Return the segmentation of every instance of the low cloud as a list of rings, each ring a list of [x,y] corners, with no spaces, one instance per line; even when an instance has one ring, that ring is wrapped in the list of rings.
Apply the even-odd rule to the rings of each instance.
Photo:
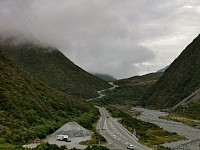
[[[170,36],[179,37],[183,36],[185,33],[179,33],[183,28],[190,27],[194,29],[187,32],[190,37],[185,39],[185,44],[193,37],[199,28],[198,26],[199,22],[197,18],[199,9],[199,2],[194,0],[189,2],[184,0],[182,1],[177,0],[169,1],[162,0],[158,2],[155,0],[150,1],[146,0],[128,0],[124,1],[118,0],[84,0],[80,1],[68,0],[67,1],[61,0],[0,0],[0,33],[4,35],[20,35],[21,40],[26,39],[33,40],[48,45],[55,46],[74,62],[89,72],[109,74],[115,77],[120,78],[128,77],[134,75],[148,72],[150,67],[158,68],[168,64],[179,54],[182,49],[175,50],[175,48],[183,47],[175,45],[177,38],[173,43],[168,43],[167,48],[171,44],[173,51],[167,56],[164,65],[162,62],[167,50],[161,44],[160,39],[165,39]],[[193,22],[186,21],[190,18]]]

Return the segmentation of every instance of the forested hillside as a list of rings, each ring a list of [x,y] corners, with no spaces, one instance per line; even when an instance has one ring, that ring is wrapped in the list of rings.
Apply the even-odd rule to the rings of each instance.
[[[152,73],[141,76],[135,76],[125,79],[114,81],[114,84],[119,85],[115,90],[111,91],[107,91],[106,94],[105,100],[110,103],[128,104],[139,105],[143,105],[144,101],[144,99],[148,90],[162,75],[162,73]]]
[[[77,121],[86,127],[90,127],[91,120],[94,120],[93,115],[94,115],[98,118],[97,111],[93,109],[93,107],[86,103],[81,100],[75,99],[70,96],[68,96],[64,93],[58,91],[45,85],[29,74],[14,65],[10,60],[3,56],[0,49],[0,149],[10,149],[10,145],[16,144],[19,145],[28,141],[36,137],[43,138],[48,134],[54,131],[62,125],[68,121]]]
[[[194,39],[192,43],[187,46],[180,55],[169,67],[158,81],[151,89],[148,94],[148,96],[146,99],[146,103],[147,105],[151,105],[152,107],[163,108],[169,108],[175,105],[188,96],[196,90],[200,88],[200,56],[200,34],[198,37]]]
[[[76,65],[63,55],[59,50],[52,48],[45,48],[42,46],[36,45],[29,43],[19,44],[15,45],[11,43],[13,42],[8,40],[0,43],[0,48],[2,49],[3,53],[7,55],[14,62],[27,71],[32,75],[36,77],[46,84],[61,91],[76,97],[87,98],[92,98],[98,96],[97,90],[104,89],[110,87],[110,86],[107,82],[102,80],[95,76],[88,73]]]

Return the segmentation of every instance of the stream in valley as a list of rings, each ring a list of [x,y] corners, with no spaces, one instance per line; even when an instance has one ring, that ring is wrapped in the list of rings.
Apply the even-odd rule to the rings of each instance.
[[[182,123],[168,120],[160,119],[157,117],[166,115],[169,114],[165,112],[161,112],[157,110],[152,110],[136,107],[134,109],[141,112],[141,115],[137,117],[138,119],[149,122],[153,123],[170,132],[174,132],[187,138],[187,140],[163,144],[164,146],[169,147],[173,149],[192,150],[200,150],[199,143],[200,145],[200,129],[199,129],[192,127],[189,126]]]

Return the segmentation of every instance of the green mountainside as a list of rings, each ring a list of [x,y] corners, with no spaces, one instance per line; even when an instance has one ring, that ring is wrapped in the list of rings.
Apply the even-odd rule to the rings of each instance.
[[[116,83],[118,85],[122,85],[133,86],[133,87],[137,85],[145,85],[149,84],[151,85],[157,81],[162,75],[162,73],[158,72],[156,73],[151,73],[140,76],[135,76],[125,79],[118,80],[113,83]]]
[[[107,100],[105,101],[111,103],[129,104],[138,105],[142,105],[147,91],[162,75],[162,73],[151,73],[146,75],[140,76],[136,76],[125,79],[114,81],[114,84],[119,85],[115,90],[106,92],[106,97],[103,99]]]
[[[192,43],[188,45],[180,55],[169,67],[164,73],[163,75],[150,90],[146,99],[146,105],[151,105],[152,107],[161,108],[171,108],[195,91],[200,88],[200,39],[200,35],[195,39],[194,39]]]
[[[7,55],[14,62],[44,83],[50,86],[68,94],[72,95],[76,97],[89,98],[97,97],[98,95],[97,90],[104,89],[110,87],[108,83],[99,78],[88,73],[76,65],[67,58],[59,51],[56,49],[49,48],[45,48],[41,46],[37,46],[29,43],[25,44],[14,45],[9,43],[1,44],[0,47],[2,49],[3,53]]]
[[[87,104],[81,100],[75,99],[62,92],[56,90],[47,86],[46,86],[28,73],[16,66],[8,59],[2,55],[1,48],[0,50],[0,149],[11,149],[10,145],[17,144],[21,144],[26,142],[36,137],[43,138],[48,134],[51,133],[68,121],[76,121],[87,127],[93,118],[93,114],[98,117],[97,112],[91,105]]]

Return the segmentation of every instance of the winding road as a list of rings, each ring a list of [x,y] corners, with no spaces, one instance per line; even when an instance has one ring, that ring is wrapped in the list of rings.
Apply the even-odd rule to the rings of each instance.
[[[99,95],[99,96],[95,98],[88,99],[85,101],[91,101],[95,99],[101,98],[105,96],[103,93],[105,91],[109,90],[113,90],[117,87],[119,86],[117,84],[116,86],[113,82],[109,82],[110,86],[111,85],[113,86],[107,89],[97,91]]]
[[[101,115],[100,119],[97,126],[97,130],[102,136],[106,138],[108,142],[107,147],[112,150],[127,150],[127,145],[130,144],[134,145],[134,150],[150,150],[150,148],[148,148],[140,144],[135,136],[125,129],[122,125],[117,122],[117,120],[111,117],[106,109],[102,107],[98,107],[99,110]]]
[[[118,123],[116,119],[112,118],[109,114],[109,112],[105,109],[107,108],[100,107],[96,107],[99,109],[101,116],[97,126],[97,132],[98,132],[104,137],[107,139],[108,143],[106,146],[111,150],[127,150],[127,145],[132,144],[130,145],[134,145],[134,150],[152,150],[149,148],[144,146],[139,143],[137,138],[120,124],[121,123]],[[119,85],[115,85],[113,82],[109,82],[110,86],[111,85],[113,86],[111,88],[98,91],[99,95],[97,98],[101,98],[105,96],[103,93],[104,91],[109,90],[114,90]],[[96,99],[96,98],[92,98],[94,99],[89,99],[85,101],[90,101]]]

